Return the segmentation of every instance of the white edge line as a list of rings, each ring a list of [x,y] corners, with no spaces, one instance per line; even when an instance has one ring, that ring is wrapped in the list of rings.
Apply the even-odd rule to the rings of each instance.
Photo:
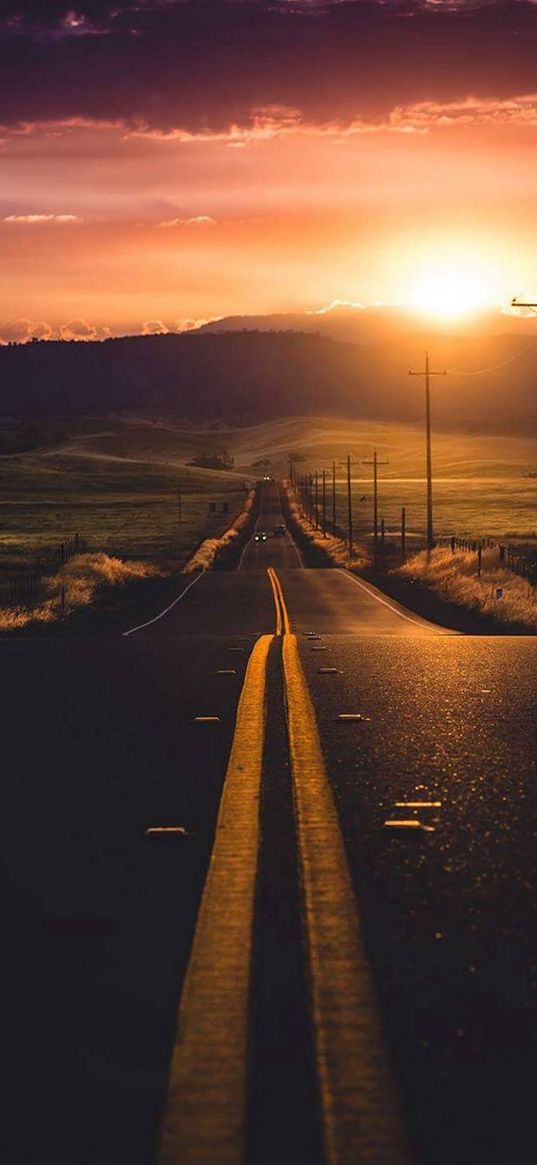
[[[203,568],[195,577],[173,601],[173,602],[153,618],[142,624],[132,628],[122,633],[123,637],[127,637],[136,632],[154,624],[166,615],[186,594],[200,579],[206,573]]]
[[[246,552],[251,544],[252,538],[249,538],[246,543],[242,551],[237,568],[237,572],[241,570],[241,569]]]
[[[299,568],[305,569],[305,563],[304,558],[302,552],[292,534],[288,531],[289,536],[292,540],[294,548],[296,552],[299,563]]]
[[[375,590],[362,580],[342,568],[336,568],[339,572],[364,590],[379,603],[385,606],[401,618],[421,628],[434,628],[438,634],[458,634],[452,630],[431,623],[424,619],[414,617],[408,614],[377,594]]]

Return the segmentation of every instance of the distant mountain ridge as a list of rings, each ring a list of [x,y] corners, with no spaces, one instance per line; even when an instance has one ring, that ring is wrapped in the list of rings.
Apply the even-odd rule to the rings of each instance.
[[[0,348],[0,412],[5,416],[25,417],[140,409],[170,411],[192,420],[244,423],[292,415],[334,415],[387,420],[416,421],[423,416],[423,388],[420,380],[408,377],[409,367],[423,366],[425,337],[421,334],[406,334],[365,346],[337,341],[325,336],[289,331],[225,331],[218,333],[206,332],[129,337],[96,342],[42,342]],[[483,431],[537,432],[537,333],[534,342],[518,336],[474,337],[436,336],[431,357],[435,367],[459,370],[434,382],[434,412],[437,422],[447,428],[464,426]]]
[[[402,305],[352,305],[338,301],[320,310],[302,312],[227,316],[207,322],[197,330],[203,333],[219,333],[233,331],[285,331],[290,330],[307,333],[313,332],[341,341],[363,344],[385,342],[407,335],[427,335],[432,341],[446,337],[518,335],[531,337],[537,334],[537,319],[533,316],[506,315],[498,309],[489,309],[476,314],[469,313],[459,318],[442,320],[433,316],[426,325],[423,318]]]

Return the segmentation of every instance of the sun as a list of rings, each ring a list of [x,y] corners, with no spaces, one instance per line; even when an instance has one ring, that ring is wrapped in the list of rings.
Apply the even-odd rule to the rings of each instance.
[[[494,302],[495,295],[490,278],[484,268],[476,267],[464,267],[454,263],[444,265],[424,272],[410,289],[405,299],[410,309],[419,313],[447,319],[451,319],[484,310]]]

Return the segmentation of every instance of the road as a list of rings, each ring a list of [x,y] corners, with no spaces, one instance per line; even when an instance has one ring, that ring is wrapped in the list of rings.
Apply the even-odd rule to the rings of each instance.
[[[120,638],[2,640],[5,929],[3,1045],[9,1078],[4,1090],[3,1159],[12,1163],[51,1160],[77,1165],[130,1163],[350,1165],[356,1161],[386,1165],[487,1165],[528,1160],[535,1052],[531,1031],[534,937],[532,852],[535,788],[535,639],[457,636],[425,622],[344,571],[306,569],[290,534],[248,544],[237,572],[211,572],[182,583],[173,607]],[[258,526],[269,530],[282,520],[277,487],[265,486]],[[147,834],[154,827],[181,827],[183,833]]]

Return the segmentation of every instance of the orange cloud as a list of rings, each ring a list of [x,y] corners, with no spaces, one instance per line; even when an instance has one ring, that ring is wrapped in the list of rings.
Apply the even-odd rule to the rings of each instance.
[[[53,224],[68,225],[83,222],[81,218],[72,214],[53,214],[35,213],[33,214],[12,214],[4,217],[1,221],[8,224],[23,225],[34,225]]]
[[[22,318],[13,320],[0,321],[0,344],[19,343],[27,343],[33,339],[46,340],[53,338],[54,333],[50,324],[45,321],[38,322]]]
[[[210,323],[214,323],[223,318],[222,316],[213,316],[208,318],[200,318],[196,319],[192,318],[181,319],[176,321],[176,331],[179,333],[194,331],[198,330],[202,327]]]
[[[366,310],[364,304],[352,301],[339,299],[335,299],[325,306],[318,309],[310,309],[305,312],[306,315],[317,315],[321,316],[342,310],[347,311],[353,310],[360,311]]]
[[[79,341],[102,340],[108,338],[111,334],[109,327],[94,324],[82,319],[71,319],[59,327],[59,336],[62,340],[69,341]]]
[[[10,126],[0,124],[0,133],[6,137],[63,136],[82,131],[118,133],[124,140],[141,139],[178,145],[219,143],[234,147],[244,147],[270,141],[277,138],[302,135],[341,138],[371,134],[424,134],[435,128],[482,125],[537,128],[537,93],[525,93],[506,98],[496,97],[481,98],[468,95],[456,101],[423,101],[398,105],[382,116],[366,116],[350,112],[343,117],[326,121],[310,120],[297,108],[282,106],[255,107],[245,113],[244,123],[233,123],[221,129],[192,130],[180,125],[165,129],[153,127],[142,120],[73,118],[16,123]],[[209,222],[211,217],[202,215],[189,218],[175,218],[158,224],[165,227]],[[26,217],[64,221],[77,216],[51,216],[28,216]],[[8,221],[21,221],[27,216],[9,216]]]
[[[482,99],[469,96],[462,100],[450,102],[440,102],[426,101],[407,106],[396,107],[385,121],[372,124],[370,128],[384,131],[401,132],[427,132],[433,128],[486,125],[528,127],[537,128],[537,93],[512,97],[507,99],[493,98]],[[367,127],[367,123],[359,123],[359,130],[363,131]],[[349,132],[355,132],[355,127],[351,126]]]
[[[162,320],[152,320],[144,322],[142,332],[143,335],[156,335],[168,333],[168,328]]]
[[[160,228],[172,228],[182,226],[190,227],[193,226],[211,226],[216,225],[216,220],[210,216],[204,215],[197,216],[186,218],[175,218],[164,221],[158,224]]]

